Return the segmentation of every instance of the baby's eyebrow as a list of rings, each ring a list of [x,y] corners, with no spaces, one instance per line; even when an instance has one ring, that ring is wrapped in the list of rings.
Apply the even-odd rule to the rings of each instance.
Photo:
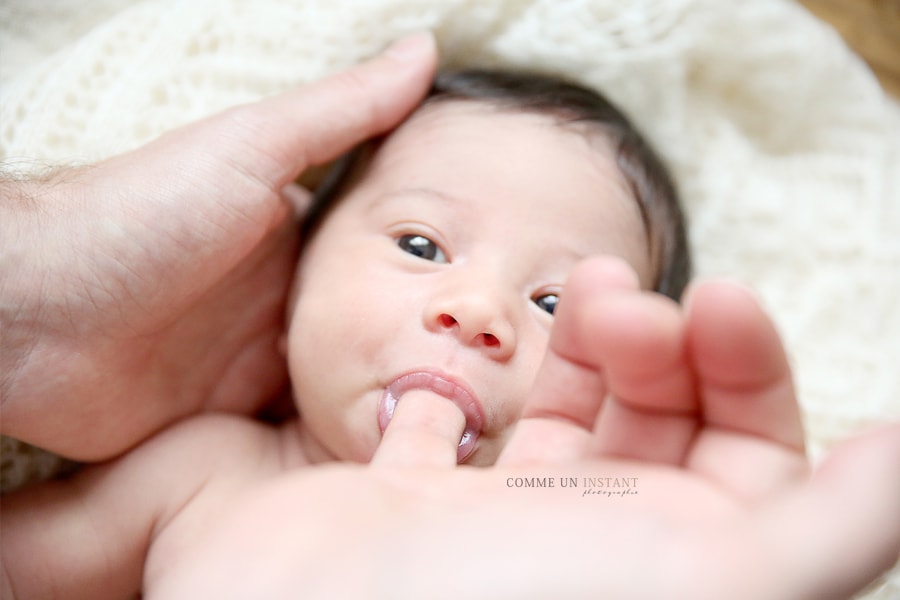
[[[446,203],[456,203],[460,201],[453,196],[439,190],[423,187],[410,187],[408,188],[401,188],[388,193],[383,197],[401,197],[409,195],[419,196],[423,195],[431,199]]]
[[[417,202],[427,201],[444,209],[449,208],[455,209],[466,208],[474,208],[474,202],[468,202],[456,196],[440,190],[424,187],[406,187],[392,190],[376,196],[370,206],[370,211],[396,203],[413,200]]]

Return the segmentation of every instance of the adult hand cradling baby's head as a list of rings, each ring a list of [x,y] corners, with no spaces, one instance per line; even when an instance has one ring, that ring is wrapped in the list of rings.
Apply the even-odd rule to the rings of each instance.
[[[75,459],[98,460],[115,456],[176,419],[209,409],[251,413],[273,398],[288,381],[284,361],[276,346],[283,327],[285,299],[296,256],[297,236],[288,203],[299,195],[293,181],[308,167],[324,164],[357,143],[396,125],[424,96],[436,66],[436,51],[430,34],[418,34],[400,40],[377,58],[320,82],[251,104],[243,105],[166,134],[150,144],[92,167],[57,171],[39,181],[0,181],[3,196],[19,201],[4,202],[4,253],[18,258],[16,271],[3,274],[0,290],[17,308],[15,319],[4,321],[2,364],[2,432]],[[46,368],[48,356],[54,357],[53,369]]]

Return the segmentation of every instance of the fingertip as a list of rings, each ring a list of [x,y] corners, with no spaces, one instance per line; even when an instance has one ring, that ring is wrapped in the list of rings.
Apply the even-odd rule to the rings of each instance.
[[[586,258],[573,269],[568,278],[562,296],[562,302],[568,297],[574,298],[594,296],[608,290],[639,290],[639,280],[637,274],[630,264],[620,257],[611,255],[598,255]]]
[[[685,311],[688,321],[689,334],[696,350],[707,358],[722,357],[723,351],[727,348],[726,354],[738,353],[743,359],[752,356],[760,360],[767,356],[773,359],[772,364],[781,368],[786,360],[780,334],[774,320],[766,310],[760,297],[748,286],[736,280],[718,278],[698,281],[688,289],[685,299]],[[700,360],[701,369],[708,361]],[[709,364],[717,364],[716,359]],[[738,363],[743,361],[735,358]]]
[[[756,291],[744,282],[735,278],[707,277],[705,278],[697,278],[689,283],[684,293],[682,303],[685,309],[686,314],[690,314],[694,309],[698,300],[705,305],[709,303],[714,304],[738,302],[745,304],[752,304],[759,307],[763,304]]]
[[[592,275],[599,281],[610,287],[630,289],[637,289],[639,285],[639,278],[633,266],[622,257],[614,255],[600,255],[589,257],[581,262],[578,268]]]
[[[436,38],[431,30],[422,30],[405,36],[395,41],[386,48],[383,54],[392,59],[402,62],[420,63],[425,64],[436,63],[437,57],[437,47]]]
[[[294,180],[309,168],[327,163],[364,140],[389,131],[411,113],[427,94],[437,66],[437,48],[434,36],[426,30],[400,39],[378,55],[357,65],[321,80],[260,101],[225,111],[222,123],[232,131],[229,137],[241,143],[223,150],[238,155],[241,164],[259,180],[275,187]]]

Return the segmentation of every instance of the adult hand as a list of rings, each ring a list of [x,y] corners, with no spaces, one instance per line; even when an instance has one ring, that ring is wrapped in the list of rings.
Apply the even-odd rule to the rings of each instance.
[[[788,366],[774,327],[750,295],[729,283],[709,283],[693,288],[686,310],[635,289],[633,276],[618,263],[602,259],[585,262],[571,278],[558,311],[550,348],[519,427],[495,468],[450,468],[461,426],[448,403],[436,400],[428,407],[399,406],[371,466],[337,465],[307,469],[285,477],[257,491],[225,516],[215,536],[160,581],[148,582],[147,597],[287,598],[292,597],[491,598],[754,599],[847,598],[897,560],[900,544],[896,507],[900,502],[900,427],[889,427],[841,447],[810,476],[805,459]]]
[[[880,431],[839,448],[808,483],[787,489],[757,505],[746,505],[713,486],[687,485],[674,473],[651,473],[625,461],[585,460],[565,467],[417,468],[372,468],[346,463],[295,471],[260,489],[221,518],[221,527],[191,557],[172,566],[162,579],[146,581],[145,597],[172,600],[212,597],[224,599],[358,598],[495,600],[499,598],[535,599],[610,598],[625,600],[689,599],[694,600],[756,600],[847,599],[892,564],[900,546],[896,510],[900,497],[900,428]],[[636,495],[620,497],[584,494],[583,478],[637,478]],[[531,479],[555,477],[556,488],[516,488],[516,478]],[[563,476],[578,478],[578,488],[560,488]],[[693,487],[694,506],[684,505],[686,487]]]
[[[436,67],[435,45],[429,34],[407,37],[373,60],[312,85],[252,104],[241,106],[167,134],[140,149],[85,168],[62,170],[40,181],[0,181],[2,273],[0,279],[2,432],[78,460],[97,460],[116,455],[176,419],[207,409],[252,413],[286,385],[286,367],[277,347],[283,324],[285,301],[296,253],[297,234],[288,200],[303,193],[293,182],[306,168],[325,163],[359,142],[399,123],[425,95]]]

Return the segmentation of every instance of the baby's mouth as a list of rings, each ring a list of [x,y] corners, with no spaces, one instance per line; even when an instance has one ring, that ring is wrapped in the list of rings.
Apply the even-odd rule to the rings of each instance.
[[[397,403],[404,394],[411,390],[427,390],[442,396],[455,404],[464,413],[466,424],[458,446],[457,460],[460,464],[472,453],[483,426],[483,410],[475,394],[464,384],[447,375],[432,370],[418,370],[403,374],[392,381],[386,388],[381,398],[378,408],[378,422],[382,435],[391,420]]]

